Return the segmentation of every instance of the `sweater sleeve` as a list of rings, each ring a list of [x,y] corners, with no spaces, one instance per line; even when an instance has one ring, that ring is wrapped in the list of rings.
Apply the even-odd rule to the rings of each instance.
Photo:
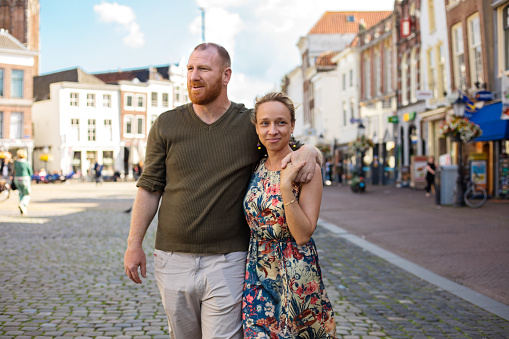
[[[167,147],[170,145],[166,145],[165,141],[161,137],[160,129],[161,127],[161,116],[159,116],[154,123],[148,135],[145,160],[144,169],[137,183],[137,187],[140,187],[152,192],[157,191],[164,191],[166,184],[166,163]]]

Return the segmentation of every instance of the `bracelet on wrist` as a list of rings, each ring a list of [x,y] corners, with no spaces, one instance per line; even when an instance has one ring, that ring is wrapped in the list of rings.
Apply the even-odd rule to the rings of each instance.
[[[297,200],[295,199],[292,200],[288,203],[284,203],[284,206],[287,206],[295,202]]]

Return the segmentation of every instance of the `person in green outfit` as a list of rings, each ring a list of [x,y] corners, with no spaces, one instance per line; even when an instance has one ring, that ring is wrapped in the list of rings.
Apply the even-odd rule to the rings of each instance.
[[[22,215],[26,215],[28,211],[27,208],[30,200],[31,186],[31,176],[33,175],[33,171],[31,167],[27,161],[27,154],[26,150],[21,149],[17,151],[17,159],[14,164],[14,181],[19,193],[19,203],[18,207]]]

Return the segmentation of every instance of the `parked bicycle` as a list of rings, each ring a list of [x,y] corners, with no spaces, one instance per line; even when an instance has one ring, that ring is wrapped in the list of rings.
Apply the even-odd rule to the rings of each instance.
[[[0,180],[0,202],[2,202],[6,200],[10,197],[11,188],[9,184],[8,185],[7,180],[1,179]]]
[[[487,193],[484,187],[477,184],[477,180],[480,176],[474,172],[472,181],[468,181],[466,189],[464,195],[464,200],[467,206],[473,208],[477,208],[482,207],[486,203],[487,199]]]

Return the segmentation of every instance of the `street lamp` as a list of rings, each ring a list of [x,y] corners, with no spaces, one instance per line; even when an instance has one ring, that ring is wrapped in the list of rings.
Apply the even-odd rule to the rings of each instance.
[[[456,190],[457,194],[456,196],[456,200],[454,204],[455,207],[460,207],[465,206],[464,197],[465,188],[465,184],[463,172],[463,159],[462,155],[463,141],[459,137],[456,139],[458,147],[458,173],[456,185]],[[459,96],[458,99],[452,104],[456,116],[460,117],[464,116],[465,104]]]

